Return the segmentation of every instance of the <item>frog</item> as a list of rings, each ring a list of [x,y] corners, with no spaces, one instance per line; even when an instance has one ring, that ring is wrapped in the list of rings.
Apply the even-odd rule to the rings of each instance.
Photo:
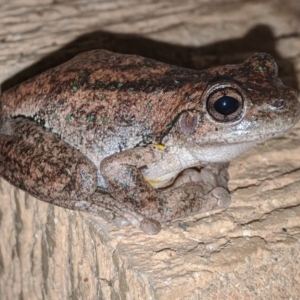
[[[228,185],[228,163],[257,144],[283,134],[292,128],[300,118],[300,106],[297,91],[284,85],[278,76],[278,67],[272,56],[266,53],[255,53],[242,63],[214,67],[204,70],[189,69],[130,54],[121,54],[99,49],[82,53],[63,64],[53,68],[2,93],[0,97],[0,176],[15,186],[43,201],[66,208],[97,214],[97,208],[103,208],[113,212],[117,224],[129,223],[148,234],[160,233],[162,223],[185,217],[193,214],[227,208],[231,201]]]

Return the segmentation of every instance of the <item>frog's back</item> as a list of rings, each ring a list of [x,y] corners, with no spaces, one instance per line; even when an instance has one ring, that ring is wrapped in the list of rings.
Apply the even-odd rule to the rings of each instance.
[[[204,89],[201,85],[201,72],[176,67],[138,56],[117,54],[102,50],[95,50],[79,55],[68,62],[39,75],[4,93],[1,98],[2,108],[2,117],[20,116],[33,118],[38,122],[61,136],[65,140],[79,149],[83,152],[97,151],[109,154],[142,144],[158,141],[168,130],[172,122],[181,111],[192,105],[193,99]],[[196,92],[191,87],[194,82],[198,82],[198,88]]]

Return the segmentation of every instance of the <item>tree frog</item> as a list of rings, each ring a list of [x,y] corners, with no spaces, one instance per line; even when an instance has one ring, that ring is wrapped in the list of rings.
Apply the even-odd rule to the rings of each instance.
[[[166,64],[147,58],[131,55],[118,54],[103,50],[93,50],[79,55],[64,64],[49,70],[3,93],[0,97],[0,175],[14,185],[41,200],[70,209],[81,210],[93,213],[97,207],[105,207],[150,235],[160,232],[162,222],[198,212],[227,207],[230,203],[230,195],[227,188],[227,163],[257,143],[282,134],[288,130],[300,119],[300,105],[296,91],[283,85],[277,74],[277,66],[272,57],[264,53],[256,53],[240,65],[227,65],[199,71]]]

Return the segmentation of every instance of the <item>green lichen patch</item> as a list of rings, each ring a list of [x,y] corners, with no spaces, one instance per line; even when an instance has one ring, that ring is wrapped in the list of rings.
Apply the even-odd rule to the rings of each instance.
[[[98,153],[103,153],[104,151],[104,147],[102,146],[98,149]]]
[[[265,69],[266,68],[262,66],[258,66],[257,69],[261,72],[263,72]]]
[[[102,100],[106,99],[106,95],[103,93],[101,93],[97,96]]]
[[[95,123],[96,121],[96,116],[94,114],[91,114],[87,115],[87,121],[91,123]]]
[[[136,200],[137,198],[137,196],[133,193],[131,194],[129,194],[129,198],[133,200]]]
[[[102,124],[104,125],[107,124],[107,123],[109,119],[108,117],[104,117],[102,120]]]
[[[73,84],[71,88],[72,93],[73,92],[78,92],[76,91],[80,88],[75,84]]]
[[[70,122],[74,120],[74,116],[71,114],[70,114],[66,116],[65,119],[67,122]]]
[[[150,109],[152,109],[153,105],[151,102],[148,102],[147,104],[147,108]]]

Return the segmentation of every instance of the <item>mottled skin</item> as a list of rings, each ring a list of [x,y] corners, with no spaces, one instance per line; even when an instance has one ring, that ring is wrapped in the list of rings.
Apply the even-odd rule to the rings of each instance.
[[[149,234],[154,234],[160,231],[160,221],[169,220],[195,212],[212,210],[230,205],[230,198],[227,188],[227,163],[256,143],[284,133],[296,123],[300,116],[300,105],[295,91],[283,85],[277,75],[277,67],[272,57],[266,54],[256,54],[240,65],[229,65],[202,71],[180,68],[137,56],[117,54],[102,50],[95,50],[80,55],[68,62],[14,87],[0,96],[0,175],[13,184],[44,201],[72,209],[94,212],[96,206],[108,208]],[[218,112],[213,104],[223,96],[234,98],[237,106],[229,115]]]

